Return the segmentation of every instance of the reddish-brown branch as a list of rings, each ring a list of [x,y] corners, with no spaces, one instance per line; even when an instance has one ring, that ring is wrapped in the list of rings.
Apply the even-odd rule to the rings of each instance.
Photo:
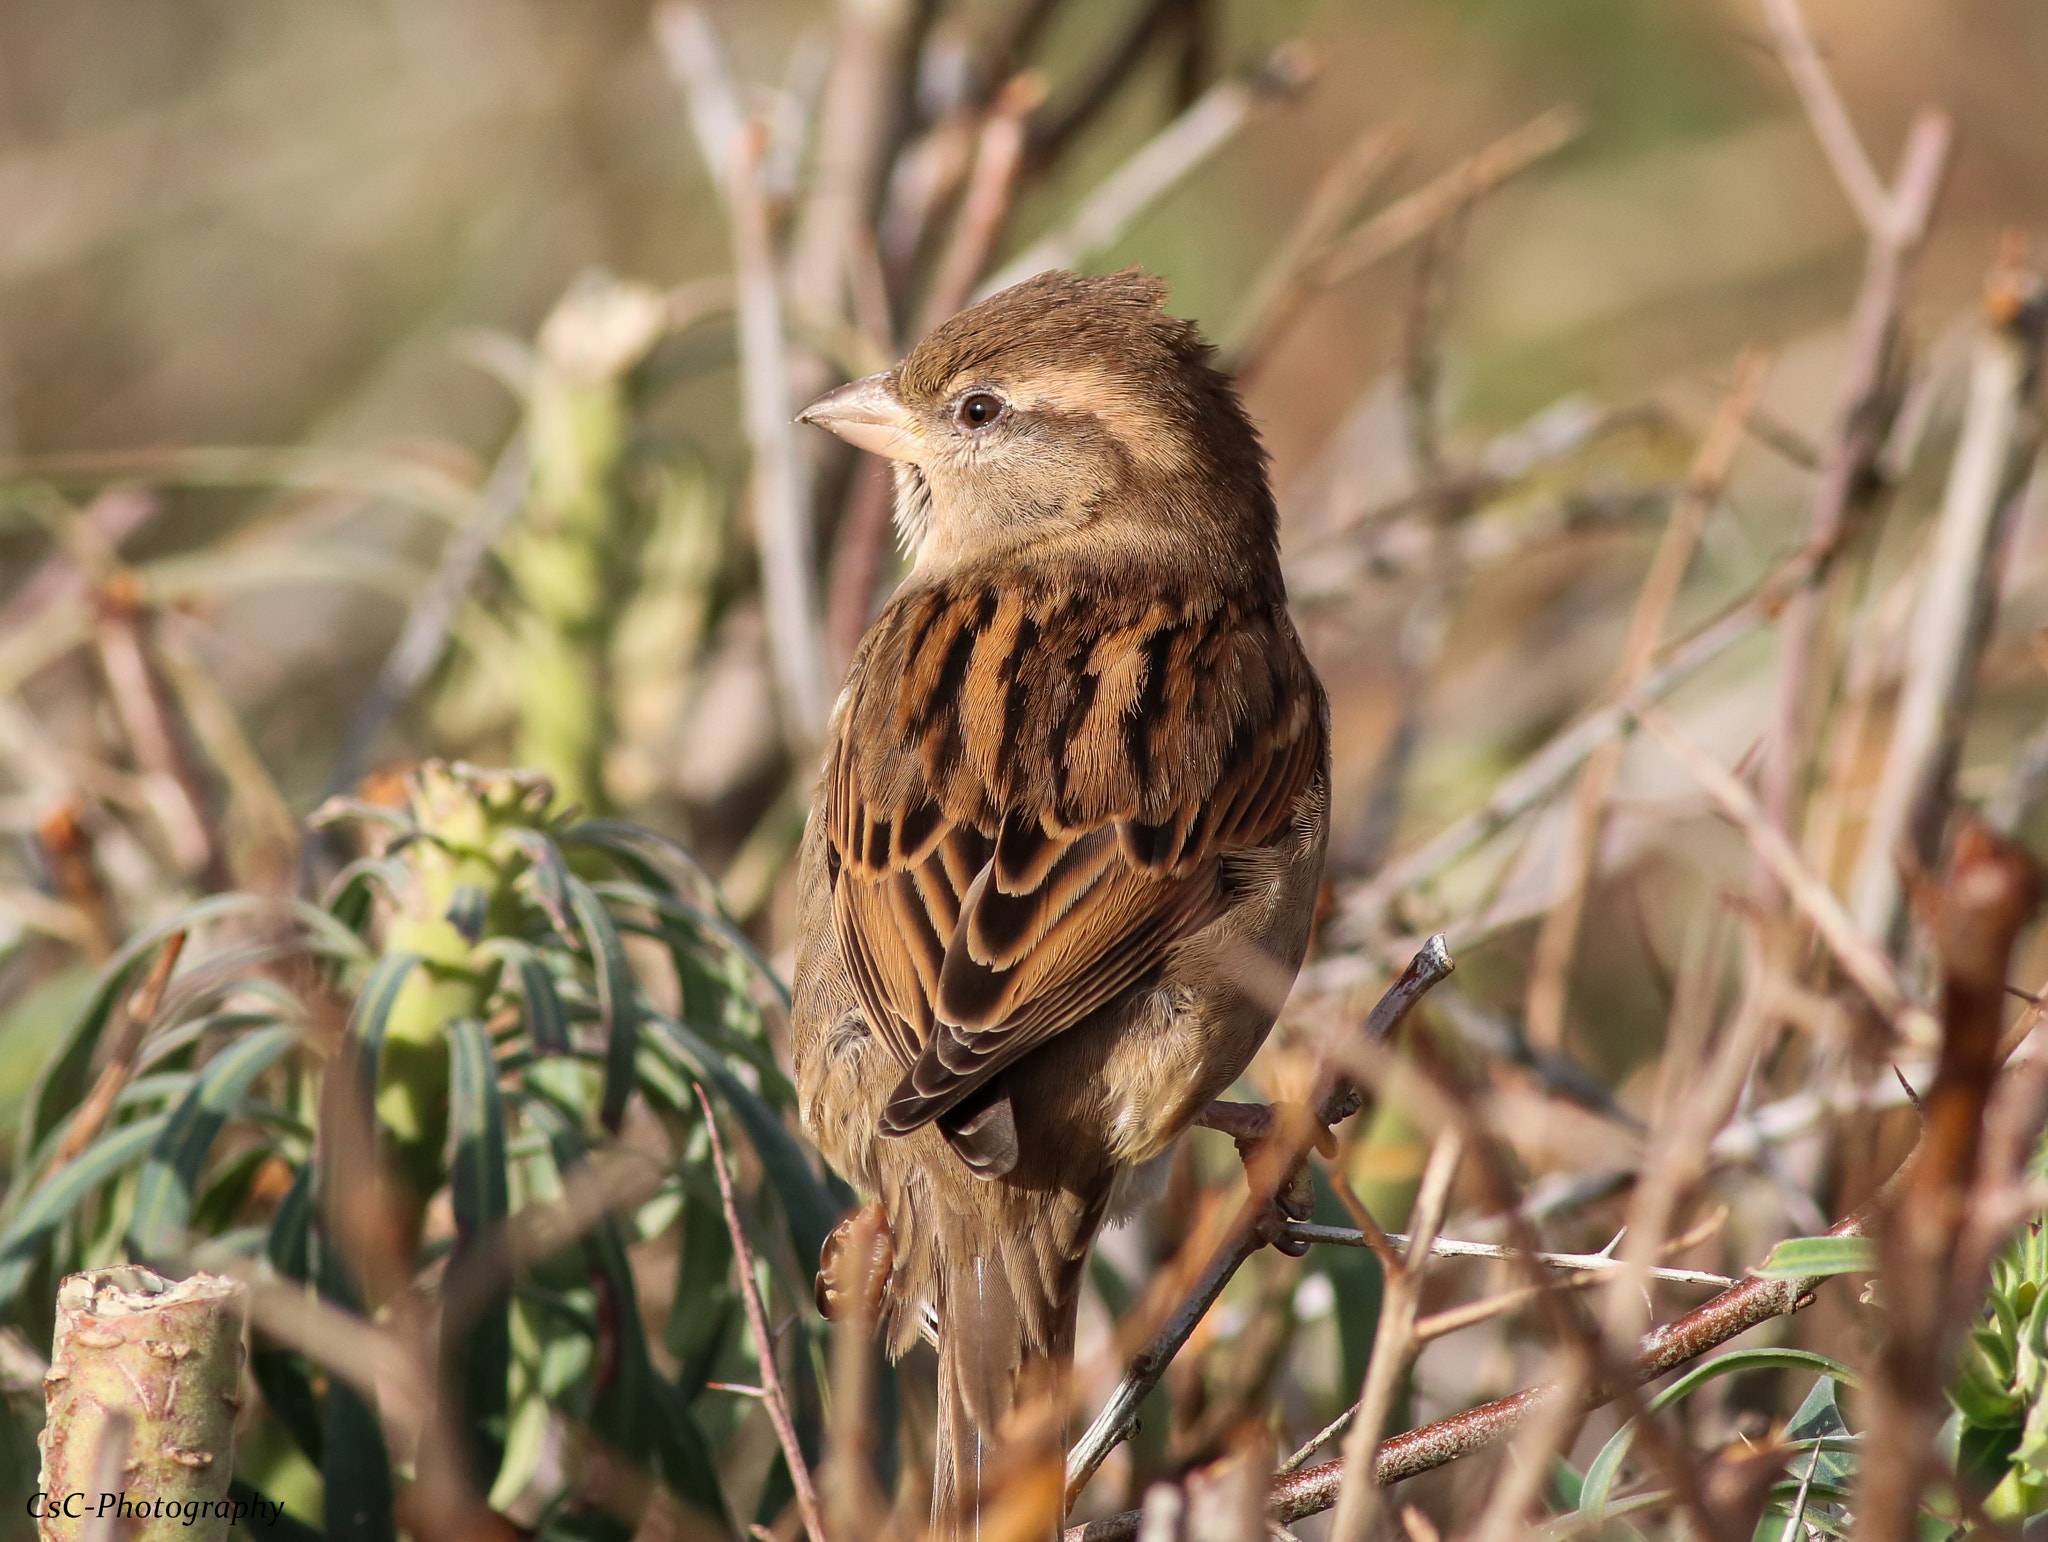
[[[1750,1279],[1639,1339],[1634,1372],[1638,1384],[1664,1375],[1767,1320],[1794,1312],[1807,1304],[1819,1279],[1775,1280]],[[1389,1438],[1380,1445],[1375,1473],[1381,1487],[1434,1469],[1482,1449],[1514,1432],[1554,1390],[1547,1385],[1527,1389]],[[1281,1480],[1270,1493],[1269,1514],[1283,1524],[1328,1509],[1336,1500],[1343,1464],[1340,1460],[1301,1470]],[[1139,1513],[1132,1510],[1067,1530],[1064,1542],[1130,1542],[1138,1536]],[[1829,1235],[1862,1236],[1867,1216],[1862,1211],[1834,1227]],[[1620,1387],[1597,1387],[1586,1400],[1594,1408],[1618,1395]]]

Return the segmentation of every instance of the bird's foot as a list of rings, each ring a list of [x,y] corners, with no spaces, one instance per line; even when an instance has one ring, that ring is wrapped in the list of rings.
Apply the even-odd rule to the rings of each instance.
[[[813,1285],[818,1312],[829,1321],[839,1321],[857,1315],[872,1326],[880,1317],[893,1264],[893,1238],[880,1200],[871,1202],[843,1218],[827,1237],[821,1249],[818,1272]]]
[[[1305,1158],[1310,1148],[1329,1156],[1337,1149],[1334,1135],[1304,1105],[1235,1103],[1218,1100],[1209,1104],[1196,1118],[1195,1124],[1227,1133],[1234,1139],[1254,1195],[1265,1195],[1252,1218],[1250,1236],[1259,1245],[1270,1245],[1290,1256],[1301,1257],[1310,1245],[1285,1236],[1287,1224],[1311,1219],[1314,1209],[1314,1190]]]

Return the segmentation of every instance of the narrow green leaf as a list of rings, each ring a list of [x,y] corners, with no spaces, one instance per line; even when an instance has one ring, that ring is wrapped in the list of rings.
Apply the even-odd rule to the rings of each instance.
[[[835,1191],[817,1178],[804,1152],[776,1111],[725,1066],[720,1058],[689,1028],[665,1016],[649,1015],[658,1039],[681,1060],[686,1073],[707,1083],[743,1126],[781,1205],[799,1261],[815,1260],[839,1217],[856,1202],[850,1190]]]
[[[350,1385],[338,1378],[330,1378],[322,1468],[323,1490],[323,1529],[328,1542],[397,1542],[389,1457],[377,1412]]]
[[[568,886],[571,875],[560,849],[553,840],[536,830],[516,830],[508,837],[530,864],[526,877],[534,898],[548,916],[555,930],[565,942],[573,942],[578,932],[570,914]]]
[[[584,1234],[581,1242],[593,1285],[600,1293],[599,1317],[612,1332],[612,1371],[598,1387],[591,1417],[592,1429],[621,1455],[653,1466],[674,1495],[731,1528],[710,1447],[687,1402],[656,1370],[649,1355],[624,1236],[616,1219],[607,1213]],[[546,1116],[555,1162],[565,1177],[587,1161],[583,1141],[567,1124]]]
[[[318,1401],[303,1359],[296,1353],[273,1344],[258,1330],[252,1334],[250,1371],[272,1413],[316,1468],[322,1462],[323,1438]],[[264,1249],[267,1258],[283,1279],[305,1282],[310,1279],[314,1185],[312,1164],[301,1165],[271,1224]]]
[[[679,871],[700,898],[715,901],[718,884],[689,851],[671,839],[645,827],[615,818],[594,818],[580,822],[561,834],[562,843],[600,850],[642,881],[681,897],[684,887],[675,877]]]
[[[322,1441],[323,1529],[329,1542],[396,1542],[397,1531],[390,1459],[376,1403],[339,1376],[329,1376]],[[339,1250],[326,1235],[318,1235],[317,1268],[319,1294],[329,1302],[351,1312],[360,1313],[360,1303]]]
[[[467,1017],[450,1024],[450,1130],[453,1152],[450,1167],[450,1186],[457,1236],[446,1279],[450,1284],[465,1279],[464,1265],[479,1259],[479,1248],[502,1226],[509,1209],[505,1116],[490,1037],[482,1021]],[[509,1294],[503,1281],[462,1300],[444,1293],[450,1312],[459,1311],[467,1321],[444,1321],[444,1382],[461,1401],[456,1423],[467,1443],[474,1481],[482,1492],[490,1491],[503,1459],[511,1356]],[[484,1258],[475,1267],[494,1268]]]
[[[593,885],[606,898],[640,905],[665,918],[688,925],[701,934],[708,933],[748,964],[771,990],[786,1010],[790,1000],[789,990],[772,966],[740,929],[731,920],[720,913],[709,911],[678,897],[610,883]]]
[[[1764,1368],[1805,1369],[1853,1387],[1859,1383],[1854,1371],[1829,1357],[1797,1349],[1754,1349],[1735,1352],[1701,1364],[1657,1393],[1645,1406],[1652,1413],[1676,1403],[1713,1379],[1744,1370]],[[1621,1426],[1603,1446],[1587,1469],[1582,1483],[1579,1514],[1596,1519],[1607,1513],[1607,1504],[1612,1487],[1637,1433],[1637,1421],[1632,1419]]]
[[[329,884],[322,900],[323,907],[351,932],[360,936],[370,922],[373,901],[380,892],[387,900],[402,892],[406,880],[404,864],[392,855],[358,858],[344,866]]]
[[[230,1523],[267,1542],[322,1542],[322,1534],[289,1513],[242,1479],[236,1478],[229,1484],[228,1499],[249,1505],[249,1512],[241,1519]],[[260,1518],[257,1511],[258,1503],[262,1506]]]
[[[1648,1401],[1647,1408],[1653,1412],[1672,1405],[1710,1381],[1735,1372],[1757,1369],[1794,1369],[1811,1371],[1853,1388],[1861,1384],[1858,1374],[1848,1366],[1827,1356],[1809,1351],[1790,1348],[1761,1348],[1737,1351],[1717,1358],[1696,1367],[1661,1390]]]
[[[524,1020],[528,1039],[536,1055],[549,1056],[567,1054],[571,1048],[567,1015],[553,976],[535,950],[524,943],[508,939],[498,939],[486,944],[486,949],[512,963],[520,983]]]
[[[259,1031],[232,1044],[208,1064],[173,1112],[143,1167],[128,1231],[129,1245],[145,1260],[168,1260],[183,1246],[192,1217],[194,1195],[200,1172],[218,1134],[257,1076],[276,1062],[298,1041],[297,1028],[279,1027]]]
[[[169,1124],[170,1114],[142,1119],[109,1132],[23,1197],[0,1232],[0,1307],[11,1302],[29,1276],[48,1238],[79,1206],[92,1190],[142,1157]]]
[[[421,962],[418,955],[402,951],[379,959],[358,993],[344,1037],[343,1065],[353,1063],[362,1107],[366,1110],[375,1108],[382,1045],[396,998],[413,968]]]
[[[686,1400],[694,1399],[711,1377],[740,1315],[740,1304],[732,1283],[733,1251],[718,1199],[686,1190],[680,1234],[680,1265],[665,1335],[667,1348],[678,1367],[678,1385]]]
[[[585,881],[570,875],[565,880],[566,894],[595,964],[601,1024],[606,1037],[605,1077],[600,1116],[606,1129],[616,1135],[636,1081],[636,1063],[640,1032],[640,1011],[635,995],[634,981],[619,932],[600,898]]]
[[[1762,1264],[1751,1271],[1756,1277],[1766,1279],[1794,1279],[1826,1276],[1849,1272],[1873,1272],[1877,1267],[1875,1242],[1867,1237],[1812,1236],[1784,1240],[1775,1246]]]

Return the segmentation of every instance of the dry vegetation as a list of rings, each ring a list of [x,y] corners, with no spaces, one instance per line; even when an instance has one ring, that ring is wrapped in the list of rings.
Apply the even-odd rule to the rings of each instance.
[[[1192,1133],[1157,1211],[1105,1237],[1082,1324],[1068,1469],[1018,1464],[991,1523],[1025,1535],[1060,1506],[1088,1542],[1549,1536],[2008,1535],[2048,1506],[2048,1200],[2036,1155],[2048,1109],[2047,946],[2035,920],[2048,774],[2048,466],[2040,426],[2048,24],[2030,0],[1318,5],[1185,0],[859,0],[750,6],[24,2],[0,7],[0,327],[9,391],[0,514],[0,1114],[15,1128],[0,1219],[5,1505],[21,1514],[61,1275],[128,1259],[245,1279],[254,1333],[234,1481],[334,1540],[918,1535],[932,1369],[877,1358],[856,1309],[828,1328],[812,1299],[817,1251],[852,1197],[802,1145],[782,1056],[791,859],[836,672],[897,571],[883,471],[791,423],[815,391],[878,367],[969,299],[1042,267],[1148,263],[1219,342],[1274,449],[1291,593],[1335,704],[1338,796],[1328,901],[1308,968],[1242,1095],[1290,1109],[1246,1169],[1220,1134]],[[1313,1183],[1318,1213],[1272,1249],[1246,1241],[1247,1186]]]

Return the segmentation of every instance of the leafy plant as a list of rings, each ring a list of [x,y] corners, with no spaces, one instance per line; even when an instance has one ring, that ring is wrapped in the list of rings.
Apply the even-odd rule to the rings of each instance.
[[[442,1303],[441,1375],[475,1486],[549,1535],[629,1534],[625,1521],[584,1508],[546,1456],[567,1425],[657,1477],[676,1498],[715,1518],[731,1511],[714,1456],[741,1416],[705,1383],[748,1358],[724,1284],[732,1260],[694,1091],[701,1085],[748,1136],[759,1162],[764,1228],[753,1243],[793,1303],[809,1301],[797,1261],[814,1259],[842,1201],[820,1180],[786,1124],[794,1099],[763,1035],[763,1006],[782,997],[773,973],[719,910],[711,884],[681,849],[635,826],[565,812],[545,778],[430,762],[409,778],[402,807],[331,804],[323,820],[361,845],[320,906],[239,894],[208,899],[140,935],[112,960],[36,1086],[21,1133],[22,1158],[0,1222],[0,1309],[37,1339],[46,1333],[50,1281],[69,1270],[119,1259],[241,1267],[373,1315],[401,1292]],[[258,1489],[305,1500],[320,1473],[329,1537],[392,1536],[392,1485],[377,1412],[360,1392],[293,1349],[258,1336],[252,1369],[282,1437],[254,1441],[241,1477]],[[136,981],[174,932],[193,936],[161,1017],[140,1040],[104,1126],[83,1143],[67,1137],[88,1110],[94,1062]],[[659,1235],[681,1248],[681,1279],[661,1355],[648,1342],[630,1250]],[[510,1246],[510,1217],[595,1191],[606,1201],[546,1245]],[[377,1280],[358,1237],[366,1194],[404,1269],[399,1282]],[[593,1159],[605,1143],[641,1154],[637,1187]],[[373,1132],[376,1166],[350,1165],[350,1122]],[[352,1003],[338,1033],[330,1019],[338,999]]]
[[[1959,1474],[1989,1491],[1983,1506],[1992,1518],[2013,1523],[2048,1509],[2048,1238],[2037,1220],[1995,1260],[1985,1319],[1969,1336],[1949,1395],[1956,1411],[1952,1425]]]

